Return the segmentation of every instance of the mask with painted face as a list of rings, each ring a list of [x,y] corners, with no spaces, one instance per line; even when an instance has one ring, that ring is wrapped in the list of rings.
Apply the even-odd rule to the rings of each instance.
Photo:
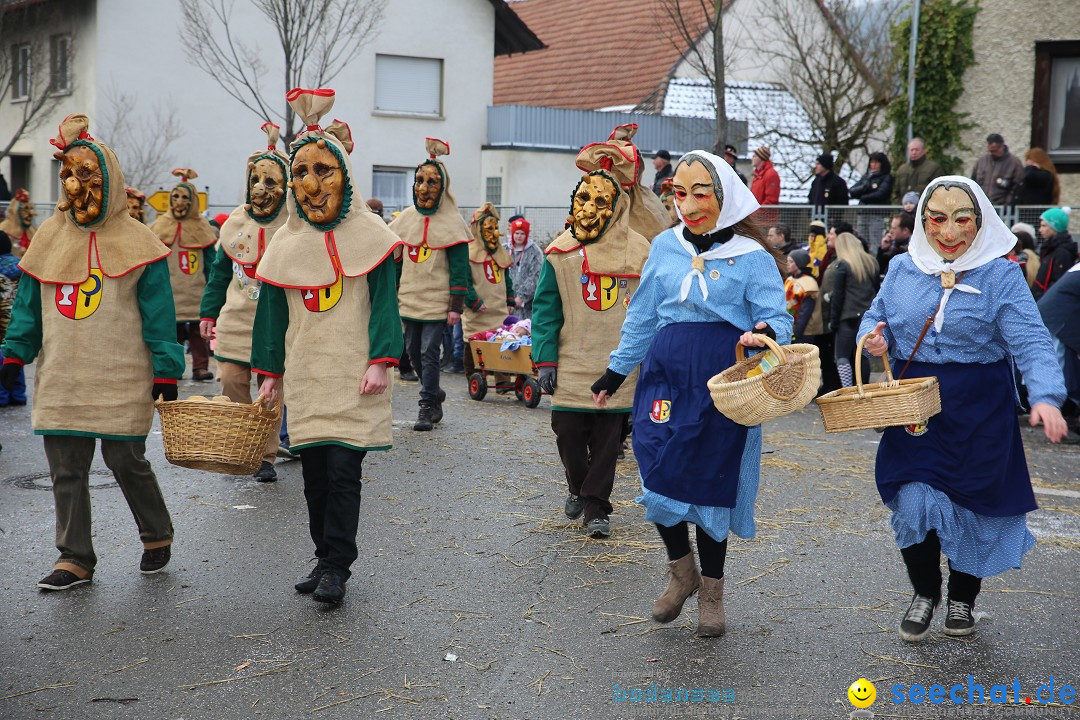
[[[257,219],[263,219],[272,217],[277,213],[285,196],[285,182],[284,169],[278,161],[265,157],[249,164],[248,181],[248,196],[251,207],[251,214]]]
[[[586,243],[597,241],[606,229],[613,215],[618,192],[612,179],[601,173],[592,173],[582,178],[574,192],[569,220],[572,224],[571,231],[573,235],[579,242]]]
[[[930,246],[940,257],[949,262],[957,260],[969,250],[981,226],[981,216],[977,202],[963,185],[942,184],[934,190],[926,201],[923,211],[924,230]]]
[[[292,179],[291,186],[302,213],[309,222],[316,225],[325,225],[333,222],[339,218],[344,203],[345,185],[345,174],[340,160],[324,139],[320,139],[301,146],[294,154],[291,167]]]
[[[716,229],[723,202],[723,190],[718,180],[703,163],[692,160],[688,162],[681,162],[675,172],[672,183],[676,205],[687,228],[695,235],[703,235]]]
[[[481,236],[485,248],[490,252],[495,252],[499,247],[499,241],[500,233],[498,227],[498,221],[495,217],[488,215],[482,220],[480,228]]]
[[[62,153],[61,162],[60,178],[66,198],[67,209],[71,209],[77,222],[84,225],[92,223],[100,217],[103,208],[104,182],[103,169],[96,153],[90,148],[84,145],[75,145]]]
[[[193,202],[193,198],[189,188],[184,185],[178,185],[171,191],[169,200],[170,204],[170,212],[175,219],[182,220],[188,216]]]
[[[143,201],[137,197],[129,195],[127,199],[128,210],[129,216],[141,222],[144,220],[144,216]]]
[[[19,205],[19,219],[23,228],[27,228],[31,226],[33,217],[36,217],[36,211],[28,199]]]
[[[422,211],[433,212],[438,208],[444,185],[442,175],[437,164],[433,162],[425,162],[416,170],[413,187],[414,203],[418,210]]]

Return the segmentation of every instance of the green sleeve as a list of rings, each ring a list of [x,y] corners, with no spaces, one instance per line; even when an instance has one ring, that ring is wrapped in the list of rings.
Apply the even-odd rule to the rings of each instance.
[[[467,295],[471,276],[468,253],[468,244],[463,242],[447,248],[450,277],[450,295]]]
[[[226,293],[233,274],[231,258],[224,252],[217,252],[210,268],[210,274],[202,297],[200,309],[200,319],[217,319],[226,300]]]
[[[184,348],[177,342],[175,312],[168,263],[168,257],[145,266],[137,285],[137,295],[142,322],[142,337],[150,351],[155,379],[178,379],[182,377],[185,369]]]
[[[41,348],[42,341],[41,290],[40,282],[24,272],[19,282],[16,296],[12,307],[10,321],[2,348],[3,356],[15,358],[26,364],[33,362]]]
[[[285,372],[285,338],[289,323],[288,303],[284,289],[267,283],[262,283],[257,305],[252,337],[251,367],[253,371],[280,378]]]
[[[401,257],[394,259],[394,265],[396,284],[400,287],[400,283],[403,269],[404,259],[404,253],[402,253]]]
[[[564,320],[560,293],[554,269],[549,262],[545,261],[542,266],[533,300],[532,331],[532,357],[535,364],[558,364],[558,340]]]
[[[395,366],[402,355],[404,347],[401,318],[399,312],[395,275],[395,263],[391,257],[381,263],[367,274],[368,287],[371,304],[371,311],[368,324],[369,342],[369,362],[392,362]]]
[[[515,297],[512,279],[508,267],[502,270],[506,286],[506,295],[508,307],[513,307],[515,304]]]
[[[216,245],[212,245],[203,249],[203,272],[206,279],[208,282],[211,276],[212,266],[216,263],[218,254],[224,255],[224,253],[219,253],[216,249]]]
[[[467,277],[467,290],[464,297],[464,306],[469,309],[475,312],[479,309],[481,302],[478,294],[476,291],[472,276],[471,267]]]

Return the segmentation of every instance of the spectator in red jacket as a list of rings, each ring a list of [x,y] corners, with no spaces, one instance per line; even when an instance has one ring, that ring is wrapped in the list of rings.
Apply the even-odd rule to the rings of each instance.
[[[771,160],[771,149],[767,146],[761,146],[756,149],[752,155],[751,160],[753,168],[753,177],[750,187],[751,191],[760,205],[774,205],[779,204],[780,190],[781,186],[779,177]]]

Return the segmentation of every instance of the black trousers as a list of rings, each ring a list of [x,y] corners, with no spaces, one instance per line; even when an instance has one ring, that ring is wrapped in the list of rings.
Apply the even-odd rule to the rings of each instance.
[[[710,536],[700,527],[696,527],[696,536],[699,562],[702,576],[718,579],[723,578],[728,543],[726,538],[722,541],[718,542]],[[669,561],[674,561],[684,557],[691,552],[689,541],[689,528],[687,522],[683,521],[671,527],[656,524],[657,529],[664,542]]]
[[[901,550],[910,580],[916,593],[934,599],[936,605],[940,601],[941,593],[942,575],[940,567],[941,548],[939,539],[935,531],[931,530],[923,541]],[[954,568],[950,560],[950,573],[948,583],[948,598],[974,606],[975,600],[981,589],[981,578],[965,573]]]
[[[551,410],[551,426],[556,435],[557,445],[564,468],[570,493],[582,497],[585,522],[611,513],[610,497],[613,487],[616,465],[626,413],[575,412]]]
[[[421,381],[420,402],[433,406],[438,404],[438,396],[440,388],[440,360],[445,322],[421,322],[403,319],[405,346],[414,370]]]
[[[351,575],[350,566],[359,557],[356,542],[362,485],[362,464],[367,452],[335,445],[326,445],[300,450],[304,482],[304,490],[309,516],[309,531],[315,546],[315,553],[324,567],[342,573],[346,579]]]

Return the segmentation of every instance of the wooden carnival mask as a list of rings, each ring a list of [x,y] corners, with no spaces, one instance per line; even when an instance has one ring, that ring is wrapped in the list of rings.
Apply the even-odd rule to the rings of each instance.
[[[947,262],[955,261],[969,250],[981,226],[981,214],[978,208],[978,203],[965,187],[959,184],[944,183],[933,189],[925,204],[922,218],[927,239],[932,249]]]
[[[84,225],[92,223],[99,218],[103,209],[104,181],[104,173],[97,154],[91,148],[84,145],[76,145],[61,154],[61,169],[59,174],[67,201],[64,210],[71,209],[77,222]]]
[[[264,157],[254,162],[249,164],[248,183],[248,196],[251,207],[251,214],[256,218],[267,218],[275,215],[284,199],[285,195],[285,180],[284,171],[280,163],[270,158]]]
[[[599,174],[591,174],[582,178],[573,196],[570,220],[572,224],[572,233],[579,242],[595,241],[602,235],[614,213],[614,208],[618,192],[613,181],[609,177]]]
[[[33,217],[37,214],[34,208],[30,203],[28,199],[20,204],[18,214],[21,225],[25,228],[30,227]]]
[[[325,225],[334,222],[341,214],[344,202],[346,180],[344,170],[338,157],[327,145],[325,140],[320,139],[301,146],[293,156],[291,167],[292,180],[291,185],[297,202],[308,222],[317,225]]]
[[[127,204],[129,216],[143,223],[144,217],[144,211],[143,200],[137,196],[129,195],[127,197]]]
[[[673,177],[673,187],[676,204],[684,222],[692,234],[701,235],[715,230],[720,214],[722,198],[722,190],[717,180],[704,163],[692,160],[679,163]]]
[[[413,189],[414,201],[418,209],[432,211],[437,208],[443,191],[443,178],[438,166],[433,162],[426,162],[416,169]]]
[[[493,215],[486,215],[481,222],[480,226],[481,238],[486,249],[490,252],[494,252],[498,249],[500,233],[498,227],[498,221]]]
[[[175,219],[181,220],[187,217],[192,205],[193,199],[189,188],[184,185],[178,185],[171,191],[169,200],[170,204],[170,211]]]

